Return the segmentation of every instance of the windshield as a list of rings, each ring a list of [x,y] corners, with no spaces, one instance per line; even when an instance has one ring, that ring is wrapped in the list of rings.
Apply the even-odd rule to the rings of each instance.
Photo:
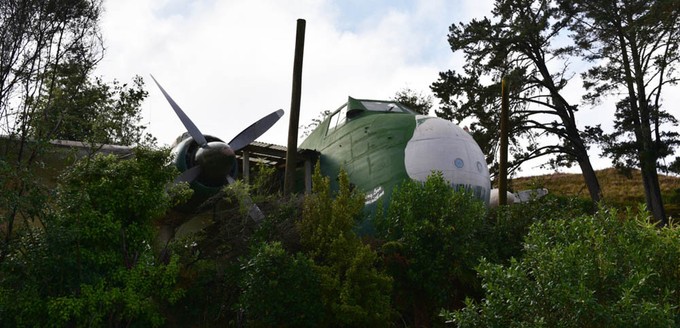
[[[361,103],[367,110],[371,111],[386,112],[409,113],[415,113],[407,107],[401,104],[395,102],[373,101],[362,100]]]

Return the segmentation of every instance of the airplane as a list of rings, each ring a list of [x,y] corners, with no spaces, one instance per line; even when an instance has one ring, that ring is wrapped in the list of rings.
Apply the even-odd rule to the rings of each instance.
[[[425,181],[432,172],[437,171],[456,188],[467,190],[488,205],[490,192],[490,178],[484,155],[470,134],[452,122],[436,117],[420,115],[399,102],[348,98],[347,101],[320,123],[300,145],[298,150],[315,152],[319,154],[318,160],[322,174],[336,178],[341,168],[345,170],[353,186],[366,193],[366,208],[371,212],[381,198],[385,207],[389,202],[393,189],[407,179]],[[189,210],[220,190],[223,186],[234,181],[237,171],[235,152],[249,144],[271,127],[283,114],[282,109],[270,114],[249,127],[227,144],[214,136],[204,136],[152,75],[154,81],[186,128],[188,132],[173,149],[174,163],[181,173],[176,182],[186,181],[190,183],[195,195],[183,208]],[[263,216],[255,204],[250,215],[259,221]],[[370,229],[370,223],[364,222],[360,230]],[[337,181],[332,179],[331,187],[337,189]]]
[[[443,119],[418,114],[404,105],[394,101],[383,101],[348,98],[348,101],[323,120],[298,147],[304,150],[313,150],[320,154],[319,162],[323,175],[337,176],[341,167],[347,172],[352,184],[367,193],[366,205],[371,205],[384,196],[387,202],[393,188],[408,178],[423,182],[434,171],[438,171],[456,188],[469,190],[478,198],[488,204],[490,189],[489,173],[483,153],[470,134],[452,122]],[[236,172],[235,152],[249,144],[271,127],[283,115],[283,110],[276,111],[250,126],[228,143],[212,136],[204,136],[152,75],[154,81],[189,132],[173,149],[174,163],[181,173],[176,181],[190,182],[195,192],[207,195],[213,194],[226,184],[232,182]],[[332,183],[337,189],[337,182]]]
[[[366,194],[365,208],[368,214],[373,213],[380,202],[386,207],[389,203],[393,189],[407,179],[425,181],[434,171],[441,172],[443,176],[454,188],[466,190],[488,205],[491,188],[489,173],[484,154],[470,134],[452,122],[436,117],[420,115],[399,102],[348,98],[347,101],[320,123],[301,144],[298,151],[309,151],[319,154],[318,161],[322,175],[336,178],[342,167],[347,173],[351,184]],[[188,132],[173,149],[174,163],[181,173],[175,182],[188,181],[195,193],[190,201],[179,209],[189,211],[217,192],[225,185],[233,182],[237,172],[235,152],[251,143],[274,124],[283,114],[282,109],[270,114],[249,127],[227,144],[216,137],[204,136],[152,75],[154,81],[186,128]],[[357,230],[368,235],[372,232],[371,220],[363,220]],[[250,216],[257,221],[265,217],[253,203]],[[337,190],[338,182],[331,178],[331,188]]]

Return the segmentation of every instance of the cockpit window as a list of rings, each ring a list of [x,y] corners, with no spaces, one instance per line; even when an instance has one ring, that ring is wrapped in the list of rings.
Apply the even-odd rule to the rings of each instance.
[[[328,128],[326,132],[327,135],[331,133],[336,129],[345,124],[348,119],[351,119],[356,116],[365,111],[389,113],[407,113],[415,115],[417,113],[409,108],[399,103],[388,101],[359,100],[349,97],[348,102],[338,109],[335,113],[330,116],[329,121]]]
[[[408,113],[413,113],[413,111],[401,104],[394,102],[369,101],[368,101],[361,101],[362,105],[368,110],[372,111],[385,112]]]
[[[347,116],[347,107],[345,104],[340,110],[335,113],[330,117],[330,121],[327,132],[328,133],[332,132],[332,131],[341,126],[346,122]]]

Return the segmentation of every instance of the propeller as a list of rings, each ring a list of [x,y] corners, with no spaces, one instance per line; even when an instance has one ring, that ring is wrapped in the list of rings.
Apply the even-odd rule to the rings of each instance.
[[[175,183],[197,181],[206,185],[217,186],[234,183],[234,178],[229,175],[235,163],[235,152],[243,148],[254,141],[272,127],[283,115],[284,111],[280,109],[262,118],[249,126],[242,131],[228,143],[220,141],[208,141],[198,128],[164,89],[156,79],[151,75],[153,80],[159,88],[193,139],[200,147],[194,154],[194,165],[183,172],[175,179]],[[257,221],[263,219],[263,214],[251,200],[247,198],[246,202],[251,204],[250,216]]]

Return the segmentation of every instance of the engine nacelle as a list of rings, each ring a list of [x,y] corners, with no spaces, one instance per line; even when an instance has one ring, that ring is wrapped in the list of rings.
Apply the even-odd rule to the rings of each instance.
[[[190,186],[194,192],[192,196],[186,203],[179,206],[176,209],[183,212],[190,212],[196,210],[203,202],[217,193],[227,184],[227,180],[221,181],[217,181],[213,179],[204,179],[198,178],[193,180],[190,184]],[[178,138],[171,151],[173,160],[173,164],[181,173],[197,165],[196,155],[201,148],[197,142],[186,133]],[[233,160],[229,175],[235,178],[238,172],[238,168],[237,161]],[[220,139],[206,134],[205,137],[208,142],[218,142],[225,143]]]

